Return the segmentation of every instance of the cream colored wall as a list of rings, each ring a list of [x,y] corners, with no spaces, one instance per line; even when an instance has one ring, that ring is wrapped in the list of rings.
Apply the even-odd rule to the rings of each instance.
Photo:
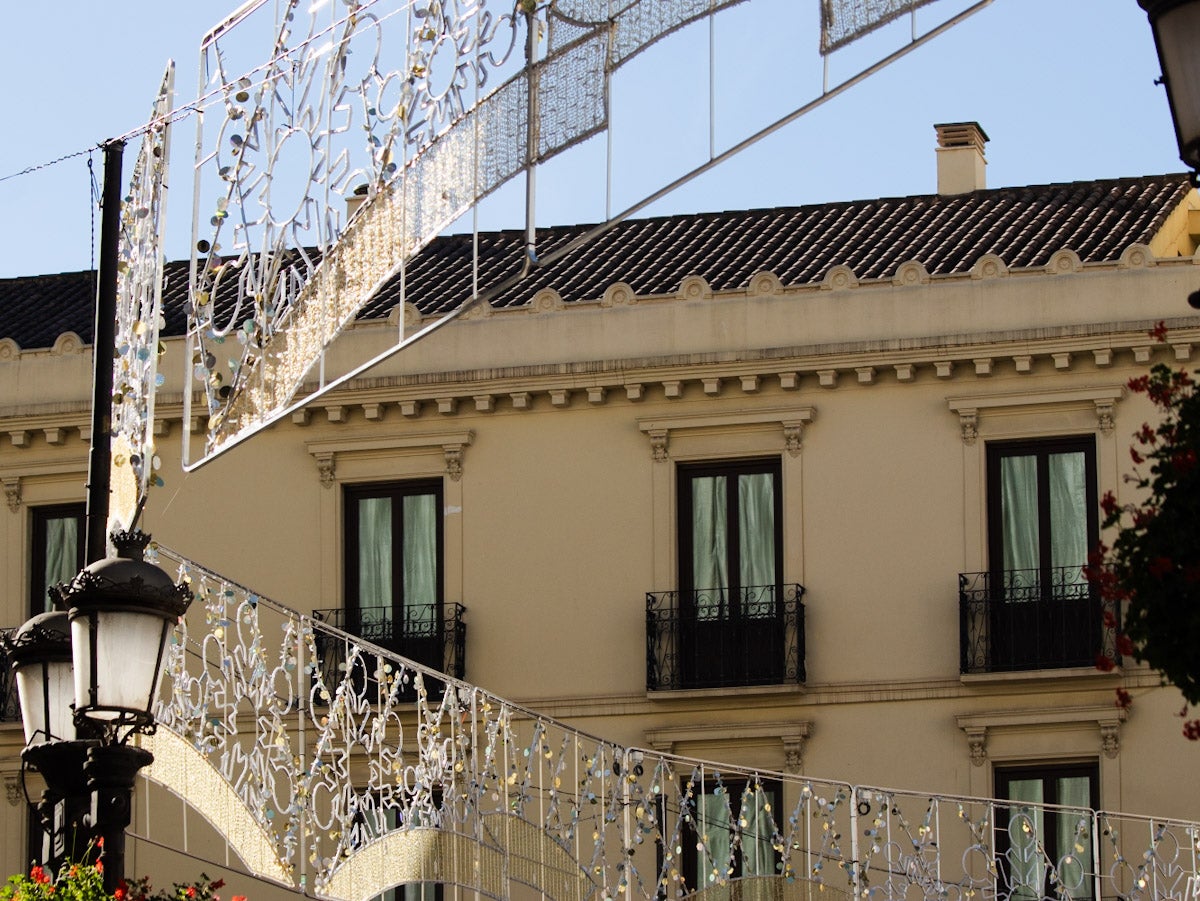
[[[144,523],[159,541],[261,593],[303,610],[341,605],[341,486],[357,482],[442,475],[446,495],[446,599],[467,605],[467,680],[619,742],[781,770],[793,752],[811,776],[942,793],[989,794],[994,763],[1085,756],[1102,762],[1103,805],[1200,819],[1190,746],[1178,736],[1177,695],[1134,667],[1114,676],[1087,670],[1028,677],[959,676],[957,573],[986,567],[983,459],[987,440],[1034,435],[1095,434],[1101,486],[1125,497],[1128,438],[1148,414],[1143,399],[1122,396],[1124,383],[1152,362],[1190,359],[1200,328],[1183,303],[1197,272],[1191,260],[1078,268],[1064,254],[1045,272],[990,270],[931,282],[911,266],[896,283],[836,286],[783,291],[769,277],[755,279],[755,293],[691,297],[635,299],[611,288],[604,306],[564,309],[545,296],[531,310],[500,312],[451,324],[376,370],[188,475],[180,471],[180,342],[170,341],[159,444],[166,486],[152,495]],[[785,579],[805,584],[808,683],[799,687],[646,693],[644,592],[674,589],[674,466],[682,460],[778,456],[783,469]],[[0,515],[5,625],[24,620],[30,506],[83,497],[89,354],[28,352],[0,362],[0,477],[20,495]],[[330,372],[346,364],[352,350],[385,346],[387,326],[358,326],[330,358]],[[1118,723],[1111,700],[1118,684],[1138,696],[1128,719]],[[1145,332],[1160,317],[1171,324],[1171,346],[1155,346]],[[13,841],[0,843],[0,865],[16,870]],[[136,863],[162,867],[162,852],[145,850]],[[1117,729],[1116,755],[1105,753],[1106,726]],[[985,735],[973,763],[968,729]],[[458,448],[461,478],[447,472]]]

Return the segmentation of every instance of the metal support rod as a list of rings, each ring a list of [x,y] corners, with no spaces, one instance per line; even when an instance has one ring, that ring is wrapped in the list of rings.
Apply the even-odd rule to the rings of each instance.
[[[537,65],[538,21],[532,4],[526,13],[527,27],[526,41],[527,101],[526,163],[525,167],[526,183],[525,212],[526,223],[525,234],[525,252],[524,271],[528,271],[531,265],[536,262],[536,175],[540,135],[539,126],[539,71]]]
[[[100,245],[93,353],[92,425],[87,487],[85,565],[95,562],[107,556],[107,534],[110,490],[111,416],[114,354],[115,350],[121,205],[121,175],[124,140],[110,140],[103,145],[104,157]]]

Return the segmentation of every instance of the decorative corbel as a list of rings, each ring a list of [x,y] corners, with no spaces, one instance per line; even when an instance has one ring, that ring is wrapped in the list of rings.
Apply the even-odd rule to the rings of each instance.
[[[978,411],[974,408],[962,409],[959,411],[962,439],[965,445],[972,446],[976,443],[978,436]]]
[[[6,798],[10,806],[18,806],[24,799],[24,793],[21,785],[19,776],[14,773],[4,773],[4,782]]]
[[[332,487],[334,483],[336,464],[336,455],[332,452],[318,452],[313,454],[315,458],[322,487],[327,489]]]
[[[1101,744],[1101,749],[1104,755],[1110,759],[1115,759],[1119,754],[1120,749],[1119,722],[1100,722]]]
[[[802,448],[803,430],[804,426],[803,422],[784,422],[783,429],[785,441],[785,447],[790,456],[797,457],[800,455]]]
[[[795,731],[790,731],[781,736],[784,750],[784,772],[794,775],[800,775],[803,771],[803,755],[806,742],[809,737],[811,724],[806,721],[796,724]]]
[[[964,727],[968,743],[969,755],[972,765],[979,767],[983,766],[987,759],[986,741],[987,735],[987,727]]]
[[[464,446],[461,444],[445,444],[443,448],[447,472],[451,480],[456,482],[461,480],[463,471]]]
[[[1114,413],[1115,402],[1111,399],[1095,400],[1095,405],[1099,428],[1105,436],[1110,436],[1115,428]]]
[[[9,477],[3,479],[4,492],[8,506],[11,512],[15,513],[19,511],[22,502],[21,491],[21,482],[19,477]]]
[[[649,432],[652,451],[652,457],[655,462],[664,462],[668,460],[668,452],[667,452],[669,433],[667,429],[656,429]]]

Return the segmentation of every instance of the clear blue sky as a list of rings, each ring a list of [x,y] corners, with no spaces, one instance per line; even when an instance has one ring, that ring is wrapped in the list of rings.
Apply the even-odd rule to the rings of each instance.
[[[988,183],[999,186],[1180,171],[1171,124],[1148,25],[1135,0],[996,0],[988,9],[650,209],[649,213],[759,207],[933,192],[935,186],[933,122],[978,120],[990,135]],[[237,4],[233,1],[65,0],[61,4],[8,3],[5,9],[6,52],[0,56],[0,85],[7,140],[0,142],[0,178],[83,149],[144,122],[167,58],[176,59],[179,103],[195,97],[198,43],[203,33]],[[682,160],[700,159],[707,129],[696,125],[695,111],[707,109],[706,31],[685,32],[621,73],[615,90],[614,165],[619,209],[679,173]],[[819,93],[822,63],[815,47],[816,0],[751,0],[718,24],[718,144],[726,143]],[[80,270],[92,265],[91,205],[86,155],[0,183],[0,277]],[[548,167],[539,182],[539,220],[544,226],[603,218],[603,140],[568,153]],[[191,199],[190,161],[195,125],[186,120],[176,128],[167,253],[173,259],[187,254]],[[904,22],[833,61],[836,79],[903,42],[909,26]],[[501,191],[484,210],[484,227],[521,227],[521,189]],[[938,0],[918,20],[929,24],[966,5],[966,0]],[[125,159],[127,179],[137,148],[132,143]]]

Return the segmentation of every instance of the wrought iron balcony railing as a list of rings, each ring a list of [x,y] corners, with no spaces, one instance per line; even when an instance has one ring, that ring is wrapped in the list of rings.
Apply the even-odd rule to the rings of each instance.
[[[1102,599],[1097,589],[1085,580],[1080,566],[959,574],[960,634],[960,663],[963,674],[1093,666],[1099,653],[1117,661],[1115,638],[1119,623],[1118,605]]]
[[[736,590],[721,588],[681,592],[659,592],[646,594],[647,646],[647,689],[664,690],[797,683],[805,682],[803,585],[795,584],[744,587]]]
[[[11,673],[9,656],[4,647],[4,643],[0,640],[0,722],[20,722],[21,714],[15,683]],[[13,629],[0,629],[0,635],[9,636],[17,630]]]
[[[378,646],[458,679],[464,678],[466,624],[463,618],[465,607],[458,603],[426,605],[408,605],[397,611],[394,607],[340,608],[313,610],[313,617]],[[344,664],[345,650],[329,647],[325,665],[337,668]],[[373,676],[373,667],[368,667],[367,677]]]

